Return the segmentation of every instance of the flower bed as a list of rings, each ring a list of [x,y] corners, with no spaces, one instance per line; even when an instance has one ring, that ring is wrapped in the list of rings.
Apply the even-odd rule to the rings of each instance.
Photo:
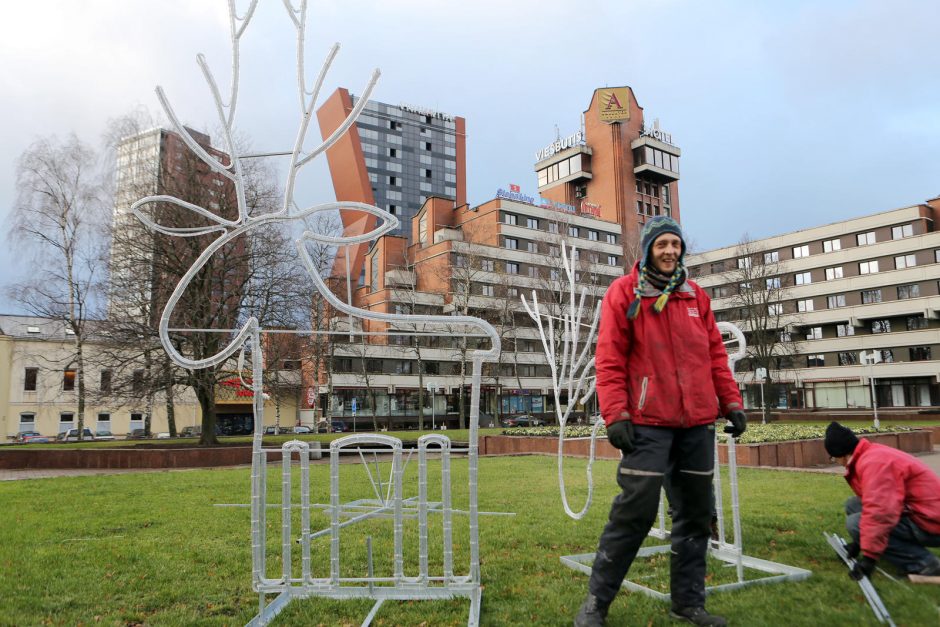
[[[794,467],[811,467],[832,465],[823,445],[824,427],[798,425],[758,424],[749,426],[747,431],[739,440],[736,449],[737,463],[746,466]],[[559,427],[507,428],[501,436],[482,436],[480,444],[480,453],[486,455],[537,454],[556,454]],[[875,429],[871,427],[852,427],[854,432],[867,439],[912,453],[928,452],[932,450],[932,431],[892,425]],[[585,457],[589,454],[591,426],[575,426],[566,428],[566,438],[575,438],[565,443],[565,455]],[[596,458],[618,459],[621,453],[604,439],[605,431],[601,428],[596,446]],[[727,445],[721,444],[719,448],[719,460],[727,463]]]

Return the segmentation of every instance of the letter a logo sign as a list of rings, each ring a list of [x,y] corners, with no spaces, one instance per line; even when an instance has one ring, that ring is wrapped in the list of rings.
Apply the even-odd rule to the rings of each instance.
[[[629,88],[607,88],[597,90],[599,119],[605,122],[618,122],[624,120],[629,120],[630,116],[629,106],[630,100]]]

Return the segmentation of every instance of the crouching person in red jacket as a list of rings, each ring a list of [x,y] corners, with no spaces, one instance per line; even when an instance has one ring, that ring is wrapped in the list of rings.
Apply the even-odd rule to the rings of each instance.
[[[589,593],[575,620],[576,627],[605,626],[607,611],[655,519],[665,474],[670,473],[672,485],[671,617],[698,625],[726,625],[726,620],[705,611],[706,550],[710,534],[712,481],[716,416],[722,415],[730,419],[726,431],[737,437],[747,428],[739,391],[728,366],[727,355],[705,292],[688,278],[682,263],[685,248],[680,227],[673,219],[659,215],[648,221],[640,235],[643,255],[630,274],[615,281],[604,296],[596,353],[597,392],[610,443],[623,451],[616,478],[622,491],[613,501],[607,523],[601,535],[589,583]]]
[[[827,452],[846,468],[845,478],[856,495],[845,502],[846,526],[853,540],[847,547],[848,554],[858,560],[850,574],[855,580],[871,575],[879,559],[883,558],[896,567],[900,575],[940,576],[940,559],[925,547],[940,547],[940,478],[924,463],[905,452],[857,438],[853,431],[833,421],[827,428],[824,443]]]

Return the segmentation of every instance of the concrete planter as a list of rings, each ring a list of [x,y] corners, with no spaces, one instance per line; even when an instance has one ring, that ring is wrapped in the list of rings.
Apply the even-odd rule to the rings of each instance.
[[[825,450],[822,438],[771,443],[749,444],[739,444],[736,448],[737,463],[742,466],[807,468],[831,465],[828,454]],[[509,436],[482,436],[480,442],[480,455],[557,454],[557,439],[552,437]],[[859,436],[910,453],[930,452],[933,448],[932,438],[936,438],[939,430],[926,430]],[[587,457],[589,453],[589,440],[566,441],[565,454],[574,457]],[[596,457],[600,459],[620,459],[620,452],[604,440],[597,440]],[[727,446],[722,443],[719,447],[719,458],[722,463],[727,463]]]

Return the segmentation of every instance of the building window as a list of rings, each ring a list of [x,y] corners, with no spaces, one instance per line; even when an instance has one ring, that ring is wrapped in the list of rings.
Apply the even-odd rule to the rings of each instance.
[[[781,286],[781,277],[774,277],[766,279],[766,289],[779,289]]]
[[[99,390],[103,393],[110,393],[112,388],[112,371],[108,370],[101,370],[100,375]]]
[[[63,391],[74,391],[75,387],[76,370],[72,369],[65,369],[63,373]]]
[[[482,295],[485,296],[491,297],[495,296],[495,286],[490,284],[483,284],[481,291]]]
[[[484,271],[493,272],[495,269],[495,261],[491,259],[483,259],[481,262],[481,269]]]
[[[388,151],[388,156],[391,158],[397,158],[398,154],[397,153],[398,149],[394,148],[389,148]]]
[[[607,258],[607,265],[614,266],[618,265],[617,258],[617,256],[613,255],[608,255]]]
[[[905,225],[892,227],[892,239],[900,239],[913,236],[913,224],[907,224]]]
[[[382,373],[383,369],[382,360],[378,359],[368,359],[366,362],[366,371],[373,374],[378,373]]]
[[[797,301],[797,308],[798,312],[812,312],[814,309],[813,299],[806,299]]]
[[[412,374],[412,362],[409,360],[402,360],[396,362],[395,370],[396,374]]]
[[[571,237],[579,237],[579,228],[575,226],[569,226],[568,231],[568,235]]]
[[[836,267],[826,268],[825,271],[826,280],[832,280],[839,279],[843,278],[843,267],[840,266]]]
[[[334,367],[337,372],[352,372],[352,358],[338,357],[334,359]]]
[[[20,418],[19,431],[35,431],[35,414],[31,412],[24,412],[19,415]]]
[[[852,351],[846,352],[839,352],[838,357],[839,365],[841,366],[858,365],[859,361],[859,357],[858,352]]]
[[[598,241],[599,239],[599,232],[595,230],[589,230],[588,233],[588,239],[591,241]]]
[[[616,244],[616,235],[612,233],[607,233],[605,234],[606,238],[606,243],[611,244]]]
[[[779,315],[783,315],[783,305],[780,303],[775,303],[768,306],[768,314],[772,316]]]
[[[392,204],[388,204],[388,212],[393,215],[397,215],[398,211],[398,209],[397,205]]]
[[[888,333],[891,331],[891,327],[890,320],[886,319],[882,319],[878,320],[873,320],[871,323],[871,330],[872,334]]]
[[[771,263],[775,263],[779,261],[779,252],[777,251],[770,252],[764,253],[764,263],[767,264]]]
[[[917,347],[910,347],[910,361],[918,361],[931,360],[931,346],[919,346]]]
[[[749,269],[751,266],[751,259],[748,257],[737,258],[737,265],[738,269]]]
[[[527,217],[526,222],[526,226],[531,229],[539,229],[539,222],[537,218]]]
[[[74,421],[74,414],[71,412],[60,412],[60,431],[63,431],[69,428],[72,428]]]
[[[426,213],[421,216],[419,223],[419,243],[423,245],[428,243],[428,232],[427,215]]]
[[[713,288],[713,298],[722,298],[727,297],[731,295],[731,286],[726,285],[722,286],[717,286]]]
[[[779,341],[784,343],[792,341],[792,336],[790,332],[786,331],[779,331]]]
[[[794,259],[801,258],[809,256],[809,245],[800,245],[792,248],[793,256]]]
[[[539,278],[539,271],[538,267],[534,266],[528,266],[527,273],[530,278]],[[556,278],[557,270],[554,270],[553,278]]]
[[[905,299],[916,298],[920,296],[919,285],[917,284],[910,284],[906,285],[899,285],[897,288],[898,299],[901,300]]]
[[[109,413],[97,413],[97,429],[102,430],[110,430],[110,422],[111,418]]]
[[[143,394],[144,390],[144,370],[140,369],[135,369],[132,374],[132,390],[134,394],[138,395]]]
[[[558,223],[554,222],[549,222],[548,227],[548,232],[554,234],[558,234],[559,232],[559,227]]]
[[[520,267],[519,263],[513,262],[506,262],[506,272],[509,274],[519,274]]]
[[[24,379],[24,391],[36,391],[37,389],[38,375],[39,369],[34,367],[25,368]]]
[[[807,285],[812,283],[811,274],[810,272],[805,272],[801,273],[797,273],[795,276],[795,284],[799,286],[800,285]]]
[[[504,223],[508,225],[517,225],[517,217],[515,214],[507,213],[504,216]]]
[[[518,249],[518,239],[506,237],[504,241],[505,248],[514,250]]]
[[[835,239],[827,240],[823,242],[823,249],[826,253],[841,250],[841,239]]]
[[[424,142],[424,149],[427,151],[432,151],[432,143],[430,142]]]
[[[398,184],[398,180],[396,176],[389,176],[388,179],[388,184],[391,186],[397,186]]]
[[[511,298],[516,298],[519,296],[519,292],[518,288],[514,287],[509,287],[507,290],[507,295]]]
[[[526,248],[527,252],[535,253],[539,251],[538,250],[537,243],[534,241],[527,241],[526,244]]]
[[[723,260],[719,262],[712,262],[710,265],[710,273],[714,274],[724,272],[725,268]],[[740,261],[738,259],[739,263],[738,267],[741,268]]]
[[[882,362],[887,363],[894,363],[893,350],[891,349],[884,349],[879,351],[880,356]]]
[[[871,260],[873,261],[861,262],[859,264],[859,272],[861,275],[877,273],[879,271],[878,262],[877,260]]]
[[[882,295],[880,289],[876,289],[872,290],[866,290],[861,292],[862,300],[862,304],[869,304],[878,303],[882,302]]]
[[[825,367],[825,361],[824,354],[812,354],[807,356],[807,367]]]
[[[858,246],[869,245],[876,243],[875,231],[863,233],[858,233],[856,237]]]
[[[139,412],[134,412],[130,414],[130,429],[143,428],[144,414]]]
[[[919,330],[928,328],[928,320],[922,315],[916,315],[907,317],[906,321],[907,331]]]
[[[806,340],[815,340],[822,339],[822,326],[817,326],[808,328],[806,335]]]
[[[854,326],[846,323],[836,325],[837,336],[841,337],[854,336]]]
[[[834,295],[827,296],[827,307],[831,309],[836,308],[842,307],[846,306],[846,300],[844,294],[838,294]]]
[[[896,269],[903,269],[917,266],[916,265],[916,256],[913,254],[909,254],[895,257],[895,265]]]

